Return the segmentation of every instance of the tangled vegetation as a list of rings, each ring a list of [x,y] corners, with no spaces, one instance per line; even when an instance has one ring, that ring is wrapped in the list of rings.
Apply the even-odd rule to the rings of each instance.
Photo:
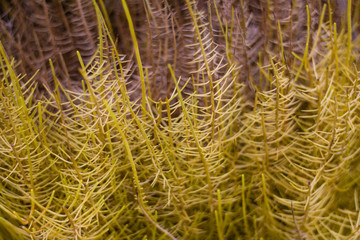
[[[360,89],[359,55],[360,51],[359,23],[360,2],[348,0],[344,6],[337,1],[274,0],[268,1],[191,1],[151,0],[121,1],[101,0],[27,1],[1,1],[0,90],[0,239],[293,239],[360,239],[359,187],[360,183]]]

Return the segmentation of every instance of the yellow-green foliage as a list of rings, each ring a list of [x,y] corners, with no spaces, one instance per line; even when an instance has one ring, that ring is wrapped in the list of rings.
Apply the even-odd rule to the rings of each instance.
[[[322,22],[328,7],[324,5],[322,17],[315,36],[311,36],[308,27],[306,47],[301,56],[296,55],[290,67],[284,53],[270,58],[268,64],[259,63],[263,85],[251,77],[247,83],[238,82],[239,76],[244,74],[245,66],[239,66],[233,58],[232,23],[224,23],[217,11],[226,42],[225,51],[218,51],[211,29],[193,3],[187,0],[186,7],[191,17],[194,54],[192,62],[200,67],[188,78],[177,74],[174,64],[165,64],[170,74],[167,79],[174,86],[169,98],[158,100],[150,98],[148,69],[143,66],[135,31],[130,32],[136,60],[132,62],[125,56],[119,54],[97,6],[94,2],[99,24],[99,46],[91,61],[85,64],[78,52],[83,89],[73,90],[66,89],[57,78],[53,64],[50,60],[55,86],[39,99],[34,98],[35,82],[20,80],[31,77],[20,75],[16,72],[17,61],[9,57],[1,44],[0,98],[0,239],[263,239],[360,239],[359,183],[360,179],[360,84],[358,55],[360,46],[360,38],[352,39],[351,10],[348,11],[348,25],[340,33],[331,22]],[[138,72],[142,91],[139,101],[131,101],[128,81],[134,71]],[[130,29],[134,29],[129,12],[125,10]],[[184,94],[187,85],[193,86],[193,92]],[[307,7],[308,26],[312,23]],[[127,9],[126,1],[122,0],[122,5]],[[281,39],[280,23],[278,28]]]

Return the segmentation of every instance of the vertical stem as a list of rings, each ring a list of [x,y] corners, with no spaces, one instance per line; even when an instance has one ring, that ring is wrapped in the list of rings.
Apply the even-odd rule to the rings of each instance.
[[[125,12],[129,27],[132,39],[135,52],[137,63],[139,69],[139,73],[141,81],[142,95],[142,106],[143,114],[145,117],[146,109],[146,90],[144,72],[141,59],[138,43],[136,37],[134,26],[130,13],[129,9],[127,5],[126,0],[122,0],[122,4]]]

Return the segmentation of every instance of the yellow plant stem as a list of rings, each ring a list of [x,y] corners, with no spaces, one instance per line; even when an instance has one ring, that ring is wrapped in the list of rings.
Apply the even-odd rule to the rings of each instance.
[[[140,184],[136,167],[135,162],[132,155],[129,143],[128,142],[125,134],[120,126],[120,125],[116,117],[116,116],[109,105],[109,104],[105,99],[105,105],[112,118],[116,128],[120,134],[125,148],[126,155],[131,165],[134,180],[136,189],[137,189],[137,196],[139,204],[139,206],[141,210],[151,223],[153,223],[157,228],[168,236],[172,239],[176,239],[171,233],[159,225],[149,211],[148,208],[145,203],[143,197],[144,195],[143,190]]]
[[[310,18],[310,14],[309,7],[310,6],[306,5],[307,19],[307,35],[306,44],[305,48],[304,53],[300,67],[298,69],[297,73],[293,82],[293,84],[295,84],[300,75],[302,69],[308,60],[308,53],[310,38],[310,23],[311,25]]]
[[[180,102],[186,118],[188,121],[189,126],[193,136],[202,162],[205,170],[208,187],[209,195],[209,206],[211,210],[212,213],[213,211],[213,206],[212,201],[213,203],[212,189],[212,185],[211,180],[208,163],[204,155],[203,150],[199,141],[190,117],[187,110],[182,97],[182,94],[177,81],[173,70],[170,64],[168,64],[168,69],[169,67],[173,80],[174,80],[179,99]]]
[[[350,61],[352,45],[352,27],[351,16],[351,12],[352,0],[348,0],[347,5],[347,48],[346,61],[346,65],[348,66],[350,65]]]
[[[198,21],[192,8],[192,6],[189,0],[185,0],[189,11],[192,18],[197,38],[200,46],[201,52],[205,66],[207,71],[207,75],[209,79],[210,96],[211,106],[211,122],[212,130],[211,139],[214,139],[215,131],[215,122],[214,124],[215,118],[215,108],[214,89],[212,75],[205,50],[200,31],[197,21]]]
[[[144,116],[145,116],[146,110],[146,92],[145,79],[143,67],[142,63],[138,44],[136,36],[133,22],[130,13],[129,9],[127,5],[126,0],[122,0],[122,3],[129,26],[130,32],[132,39],[136,57],[140,77],[141,81],[142,95],[142,107]]]

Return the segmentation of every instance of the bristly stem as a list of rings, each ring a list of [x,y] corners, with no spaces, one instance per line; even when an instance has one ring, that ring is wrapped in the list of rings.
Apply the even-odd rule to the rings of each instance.
[[[213,140],[214,139],[215,131],[215,107],[214,90],[212,74],[210,69],[209,64],[202,39],[201,34],[198,23],[196,22],[198,21],[196,17],[191,4],[189,0],[185,0],[190,14],[192,18],[195,30],[199,45],[200,45],[201,53],[206,69],[208,78],[209,78],[210,97],[211,105],[211,116],[212,136],[211,134]]]
[[[188,121],[189,126],[193,136],[202,162],[205,170],[207,183],[208,187],[209,197],[209,206],[211,210],[212,213],[213,211],[213,206],[212,185],[211,180],[208,163],[204,155],[203,150],[196,133],[190,117],[188,113],[182,97],[182,94],[177,81],[174,73],[170,64],[168,64],[168,67],[170,71],[175,84],[179,99],[180,102],[186,118]]]
[[[137,171],[134,158],[133,157],[130,146],[125,134],[122,129],[117,119],[108,102],[105,99],[105,106],[112,118],[116,128],[118,131],[123,141],[125,149],[126,155],[130,163],[137,192],[137,197],[139,204],[139,206],[141,210],[148,219],[151,222],[161,231],[167,235],[172,239],[176,239],[171,233],[159,225],[151,214],[144,200],[144,195],[143,190],[140,184],[140,182]]]

